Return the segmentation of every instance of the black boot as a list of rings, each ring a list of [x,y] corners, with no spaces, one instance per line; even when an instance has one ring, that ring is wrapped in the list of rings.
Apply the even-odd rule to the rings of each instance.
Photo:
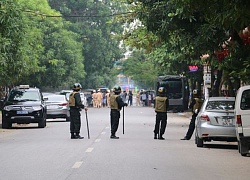
[[[71,133],[71,139],[76,139],[76,137],[74,133]]]
[[[83,139],[85,137],[81,137],[78,132],[77,134],[76,132],[76,137],[75,135],[76,138],[74,139]]]
[[[162,137],[162,135],[161,133],[158,139],[160,140],[164,140],[166,139]]]
[[[155,132],[154,137],[154,139],[157,139],[157,134]]]
[[[111,134],[110,138],[113,139],[118,139],[120,138],[115,135],[116,134]]]

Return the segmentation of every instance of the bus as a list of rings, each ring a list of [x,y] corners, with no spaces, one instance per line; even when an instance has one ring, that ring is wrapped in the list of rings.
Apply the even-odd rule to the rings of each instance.
[[[156,95],[158,95],[158,88],[161,87],[165,87],[167,93],[166,94],[169,100],[169,109],[167,110],[173,110],[173,112],[182,112],[188,109],[189,99],[189,87],[187,79],[185,77],[176,75],[166,75],[162,76],[159,76],[157,80]]]

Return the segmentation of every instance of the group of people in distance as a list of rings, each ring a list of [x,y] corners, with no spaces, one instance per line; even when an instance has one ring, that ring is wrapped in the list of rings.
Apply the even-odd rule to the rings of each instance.
[[[98,89],[97,92],[94,90],[92,96],[93,107],[95,108],[99,108],[107,106],[108,107],[110,107],[110,90],[106,90],[108,91],[106,93],[102,93],[100,89]]]

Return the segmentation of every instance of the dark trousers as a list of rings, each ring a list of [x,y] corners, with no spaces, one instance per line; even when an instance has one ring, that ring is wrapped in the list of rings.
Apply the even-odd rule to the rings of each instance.
[[[196,113],[193,113],[189,126],[188,130],[185,137],[187,138],[185,139],[189,139],[187,140],[191,139],[193,133],[195,129],[195,122],[197,115]]]
[[[129,105],[132,106],[132,97],[129,97],[128,102]]]
[[[81,116],[79,109],[70,109],[70,133],[74,134],[73,133],[79,134],[80,132],[81,124],[81,120],[80,116]]]
[[[167,113],[165,112],[157,112],[156,115],[156,119],[154,133],[157,134],[163,135],[165,132],[166,127],[167,123]]]
[[[111,119],[110,117],[111,123],[111,135],[115,135],[116,131],[117,131],[119,124],[120,115],[120,111],[112,109],[111,110],[110,115]]]

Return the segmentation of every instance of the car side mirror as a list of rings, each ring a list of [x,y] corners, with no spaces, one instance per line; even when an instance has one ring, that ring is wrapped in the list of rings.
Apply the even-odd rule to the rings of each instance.
[[[43,99],[44,101],[48,101],[48,97],[44,97]]]

